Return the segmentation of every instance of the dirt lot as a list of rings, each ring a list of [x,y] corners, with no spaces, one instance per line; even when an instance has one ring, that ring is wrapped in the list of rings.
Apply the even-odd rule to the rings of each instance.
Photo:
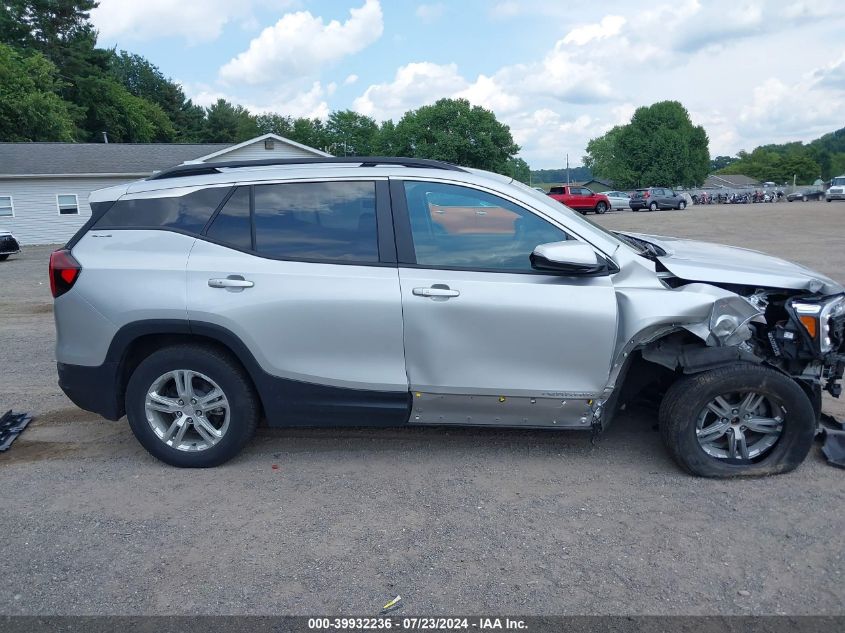
[[[845,614],[845,478],[824,462],[817,447],[798,472],[768,479],[724,482],[695,479],[680,473],[663,451],[649,411],[629,411],[593,448],[585,435],[568,432],[421,429],[261,431],[241,457],[216,470],[188,471],[167,467],[145,454],[124,422],[110,423],[72,407],[55,385],[51,304],[46,276],[48,248],[32,248],[0,265],[0,409],[31,410],[38,418],[0,460],[0,561],[0,614],[372,613],[398,593],[404,598],[403,614],[460,613],[575,614]],[[764,250],[805,263],[845,282],[845,204],[784,203],[733,207],[694,207],[683,212],[611,213],[598,219],[609,227],[701,238]],[[827,410],[845,418],[843,403],[827,400]]]

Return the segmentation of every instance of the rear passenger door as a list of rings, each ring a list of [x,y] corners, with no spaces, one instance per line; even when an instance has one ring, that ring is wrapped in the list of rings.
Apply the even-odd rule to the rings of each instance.
[[[408,414],[401,406],[390,420],[355,419],[348,408],[378,401],[378,394],[393,394],[406,400],[408,388],[404,362],[401,299],[386,180],[339,180],[331,181],[272,183],[236,187],[195,245],[188,261],[188,319],[194,324],[225,328],[246,345],[270,380],[275,380],[288,408],[298,419],[277,421],[281,423],[405,423]]]

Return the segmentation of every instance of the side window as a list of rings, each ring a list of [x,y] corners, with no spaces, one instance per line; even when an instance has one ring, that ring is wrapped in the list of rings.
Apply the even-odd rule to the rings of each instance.
[[[77,194],[59,194],[57,197],[57,201],[58,211],[60,215],[77,215],[79,212]]]
[[[11,196],[0,196],[0,217],[14,217],[13,201]]]
[[[533,213],[499,197],[466,187],[436,183],[406,181],[405,189],[417,265],[510,271],[531,271],[530,254],[538,244],[567,240],[566,233]]]
[[[247,185],[236,189],[216,217],[206,233],[208,238],[245,250],[252,250],[252,237],[250,213],[250,189]]]
[[[215,187],[195,191],[179,196],[166,196],[167,191],[161,193],[167,197],[159,197],[119,200],[97,222],[93,228],[148,228],[161,227],[178,229],[191,233],[200,233],[231,187]]]
[[[262,255],[292,259],[316,260],[331,262],[377,263],[379,259],[375,206],[375,182],[347,182],[295,183],[254,186],[255,250]]]

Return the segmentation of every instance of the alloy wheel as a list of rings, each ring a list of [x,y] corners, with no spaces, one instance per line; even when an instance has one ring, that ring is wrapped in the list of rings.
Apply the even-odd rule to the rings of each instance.
[[[186,369],[178,369],[159,376],[148,389],[145,400],[145,413],[147,421],[157,437],[167,445],[177,450],[191,452],[206,450],[218,444],[228,430],[231,410],[227,396],[215,381],[201,373]]]
[[[720,460],[743,461],[751,461],[761,457],[771,450],[783,433],[786,411],[782,404],[771,397],[752,391],[747,391],[720,395],[710,401],[699,414],[696,425],[696,436],[701,449],[710,456]]]

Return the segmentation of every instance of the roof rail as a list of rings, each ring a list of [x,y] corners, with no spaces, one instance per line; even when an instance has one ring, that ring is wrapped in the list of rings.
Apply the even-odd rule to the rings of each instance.
[[[373,167],[381,165],[391,165],[412,168],[421,168],[438,169],[452,171],[466,171],[455,165],[438,160],[394,157],[306,157],[302,158],[284,158],[253,160],[229,161],[210,163],[184,164],[155,173],[146,179],[153,180],[220,173],[220,169],[261,167],[268,166],[300,165],[317,164],[351,164],[363,167]]]

